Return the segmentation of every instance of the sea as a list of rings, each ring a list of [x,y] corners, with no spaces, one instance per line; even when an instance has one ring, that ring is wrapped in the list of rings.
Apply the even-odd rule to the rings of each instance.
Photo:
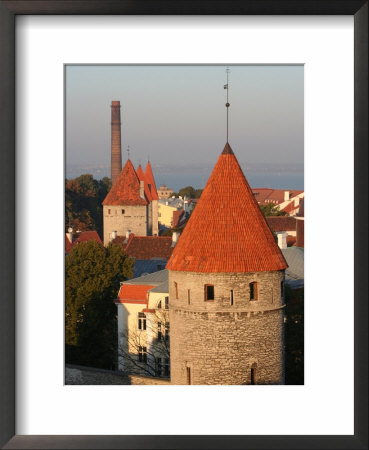
[[[304,190],[304,174],[302,165],[297,169],[295,166],[292,171],[285,167],[281,167],[274,170],[272,166],[264,166],[256,165],[252,168],[242,167],[248,181],[252,188],[261,188],[286,189]],[[203,189],[214,167],[199,167],[157,166],[153,165],[153,170],[157,188],[161,185],[165,185],[177,192],[182,188],[190,185],[196,189]],[[106,176],[110,176],[110,168],[102,165],[97,166],[67,165],[66,166],[66,177],[69,179],[78,177],[79,175],[88,173],[93,175],[95,179],[100,179]]]

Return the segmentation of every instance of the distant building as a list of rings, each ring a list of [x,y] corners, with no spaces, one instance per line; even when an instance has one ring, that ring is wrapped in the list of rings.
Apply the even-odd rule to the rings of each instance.
[[[183,198],[177,198],[173,198],[160,199],[158,203],[158,220],[160,224],[168,228],[173,227],[173,213],[177,211],[184,211],[184,202]]]
[[[300,200],[304,197],[304,190],[285,190],[265,188],[256,188],[251,190],[255,198],[258,203],[263,205],[272,204],[279,207],[279,209],[285,211],[289,216],[293,216],[297,214],[299,207]]]
[[[134,168],[132,162],[128,159],[126,163],[103,203],[104,246],[106,245],[117,236],[125,236],[128,230],[139,236],[149,236],[158,234],[158,208],[157,204],[158,200],[155,183],[150,163],[148,163],[144,174],[139,166],[137,174]]]
[[[136,278],[122,283],[115,303],[118,311],[118,370],[130,373],[163,377],[170,377],[169,326],[169,306],[168,283],[168,273],[166,269],[154,273]]]
[[[171,197],[174,192],[172,189],[168,188],[169,187],[165,185],[161,185],[159,189],[157,190],[159,199],[165,199]]]
[[[137,236],[132,233],[128,233],[125,238],[120,236],[115,238],[111,243],[121,245],[127,255],[134,259],[133,277],[135,278],[142,275],[158,271],[164,269],[166,264],[170,257],[178,236]]]

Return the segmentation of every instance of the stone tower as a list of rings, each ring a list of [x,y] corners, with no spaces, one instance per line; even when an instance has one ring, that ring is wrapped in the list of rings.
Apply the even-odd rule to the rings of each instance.
[[[170,344],[171,384],[185,384],[284,384],[284,270],[288,267],[262,214],[245,177],[231,148],[227,142],[215,166],[201,197],[168,262],[169,276],[170,318],[171,335]]]
[[[120,101],[112,101],[111,108],[111,173],[112,185],[114,184],[122,169],[121,146],[121,128]]]

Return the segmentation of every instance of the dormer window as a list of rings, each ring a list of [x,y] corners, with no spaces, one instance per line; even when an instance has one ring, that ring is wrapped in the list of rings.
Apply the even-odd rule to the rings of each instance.
[[[205,301],[209,301],[214,300],[214,285],[206,284],[208,285],[205,285],[204,293],[205,295]]]
[[[257,282],[253,282],[249,284],[250,296],[250,301],[258,300],[258,291]]]

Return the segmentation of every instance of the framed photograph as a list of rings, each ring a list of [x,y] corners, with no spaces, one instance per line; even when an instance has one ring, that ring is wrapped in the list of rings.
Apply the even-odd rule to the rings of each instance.
[[[367,2],[278,2],[278,8],[266,1],[224,4],[185,4],[108,2],[6,1],[0,2],[1,58],[1,163],[4,210],[1,222],[2,249],[1,268],[1,369],[0,443],[6,448],[287,448],[367,448],[367,252],[367,214],[368,144],[367,62],[368,6]],[[306,225],[305,377],[301,386],[252,386],[203,386],[195,377],[190,363],[184,372],[187,382],[157,386],[96,386],[65,382],[64,359],[64,258],[65,230],[63,201],[64,197],[65,154],[72,122],[80,125],[74,145],[78,147],[79,132],[94,136],[93,130],[78,120],[81,110],[96,118],[100,115],[92,102],[94,77],[88,72],[75,73],[74,96],[63,96],[70,88],[66,70],[88,66],[132,68],[133,80],[119,76],[139,99],[150,74],[141,75],[146,80],[141,87],[135,85],[145,67],[219,67],[224,73],[219,95],[233,94],[226,78],[226,66],[236,78],[236,67],[301,67],[304,74],[304,95],[305,211],[310,218]],[[256,363],[250,366],[250,380],[240,384],[255,384],[260,374]],[[257,282],[252,279],[249,285],[250,302],[257,300],[259,292]],[[206,284],[204,300],[211,303],[217,294],[212,284]],[[164,359],[153,368],[163,376],[170,370]],[[152,312],[147,305],[136,323],[147,327],[147,314]],[[167,88],[184,74],[170,73]],[[133,159],[134,144],[126,141],[128,159]],[[102,83],[113,87],[113,80],[101,71]],[[136,355],[147,363],[148,353],[141,347]],[[265,82],[264,91],[273,84],[261,73],[257,76]],[[234,157],[226,142],[224,158]],[[209,137],[218,142],[217,133],[209,127]],[[168,118],[164,122],[173,130],[177,124]],[[164,340],[169,330],[163,326],[159,331]],[[233,291],[229,301],[233,308],[237,299]],[[154,113],[163,109],[150,100]],[[107,112],[118,108],[116,97]],[[113,227],[106,241],[116,238]],[[214,159],[223,150],[214,147]],[[122,218],[128,212],[119,205]],[[191,71],[186,79],[197,78]],[[145,113],[135,114],[144,121]],[[181,370],[174,374],[181,381]],[[204,90],[201,102],[208,98]],[[270,116],[276,117],[268,105]],[[70,107],[74,114],[65,114]]]

